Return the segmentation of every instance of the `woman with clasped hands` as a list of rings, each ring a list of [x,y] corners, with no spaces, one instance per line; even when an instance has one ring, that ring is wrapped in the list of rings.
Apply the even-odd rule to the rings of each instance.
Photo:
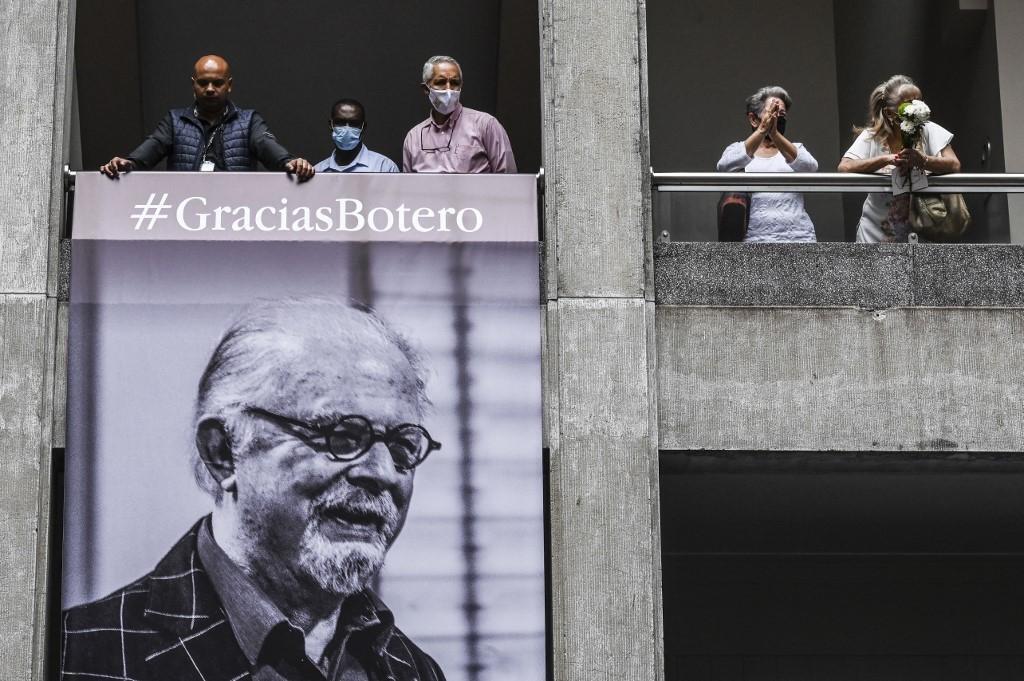
[[[718,172],[742,171],[749,172],[816,172],[818,163],[801,143],[793,143],[784,135],[788,112],[793,102],[783,87],[767,86],[761,88],[746,100],[746,119],[752,131],[745,140],[732,143],[724,151],[717,165]],[[751,195],[745,242],[816,242],[816,237],[813,224],[804,207],[803,195],[798,193],[760,192]]]
[[[910,77],[896,74],[874,88],[869,101],[869,120],[864,128],[855,127],[854,132],[859,133],[853,144],[845,153],[838,167],[839,172],[892,174],[894,167],[907,174],[914,167],[937,174],[960,172],[960,163],[950,144],[954,134],[932,121],[925,122],[918,148],[904,149],[897,111],[900,103],[922,98],[922,93]],[[865,200],[856,236],[856,242],[906,242],[910,231],[910,194],[904,194],[894,197],[888,193],[870,193]]]

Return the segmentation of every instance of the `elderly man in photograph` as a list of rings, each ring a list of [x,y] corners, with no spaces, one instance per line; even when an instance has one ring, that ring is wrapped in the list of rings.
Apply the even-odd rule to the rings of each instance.
[[[460,102],[463,85],[463,74],[460,66],[454,58],[447,56],[433,56],[423,66],[421,87],[431,106],[430,116],[407,132],[403,148],[403,171],[408,172],[439,173],[517,173],[516,165],[507,133],[495,117],[487,113],[465,107]]]
[[[214,499],[213,513],[200,519],[149,574],[106,597],[65,611],[61,644],[63,679],[104,678],[179,681],[442,681],[444,676],[438,665],[395,626],[393,616],[369,587],[405,520],[412,493],[415,468],[440,446],[421,424],[428,408],[422,360],[406,340],[370,310],[319,297],[261,301],[247,308],[225,332],[200,380],[194,416],[196,450],[192,464],[197,481]]]
[[[115,157],[99,168],[102,173],[112,178],[135,169],[150,169],[166,157],[168,171],[244,171],[257,170],[257,160],[270,170],[281,171],[296,175],[301,182],[314,175],[313,166],[305,159],[293,157],[277,140],[260,114],[254,110],[238,108],[229,98],[233,83],[230,66],[223,57],[212,54],[200,57],[194,65],[191,79],[194,101],[191,106],[170,110],[161,120],[154,131],[127,157]]]

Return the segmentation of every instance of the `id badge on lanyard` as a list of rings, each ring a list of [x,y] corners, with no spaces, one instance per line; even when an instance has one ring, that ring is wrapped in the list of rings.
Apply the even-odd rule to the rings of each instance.
[[[205,147],[203,154],[203,159],[199,169],[202,172],[213,172],[215,169],[215,163],[212,161],[207,159],[207,155],[218,136],[221,132],[223,123],[221,123],[213,130]]]

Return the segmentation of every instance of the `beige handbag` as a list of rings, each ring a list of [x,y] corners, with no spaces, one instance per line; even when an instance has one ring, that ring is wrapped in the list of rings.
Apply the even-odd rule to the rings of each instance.
[[[971,222],[971,217],[962,194],[915,194],[912,199],[910,221],[912,230],[928,241],[943,242],[955,241],[964,234]]]

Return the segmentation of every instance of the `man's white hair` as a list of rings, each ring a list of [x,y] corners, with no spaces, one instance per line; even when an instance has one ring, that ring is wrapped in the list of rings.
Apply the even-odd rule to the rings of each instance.
[[[304,341],[308,339],[323,339],[364,348],[368,343],[398,349],[408,363],[407,380],[394,388],[409,393],[408,397],[416,404],[421,415],[429,409],[430,403],[425,393],[426,371],[421,357],[408,340],[369,308],[354,302],[327,296],[316,295],[257,300],[242,310],[226,330],[212,354],[199,383],[193,418],[193,433],[203,420],[216,417],[222,421],[231,445],[237,456],[249,450],[256,431],[253,420],[243,415],[247,407],[265,406],[276,396],[292,388],[294,379],[286,368],[284,360],[308,351]],[[223,492],[203,461],[197,447],[192,456],[193,474],[199,486],[219,500]],[[315,354],[309,357],[311,367],[317,359]]]
[[[422,71],[422,83],[427,84],[429,80],[433,77],[434,67],[439,64],[446,63],[452,64],[458,69],[460,78],[463,77],[461,66],[453,57],[442,55],[431,56],[424,64]]]

